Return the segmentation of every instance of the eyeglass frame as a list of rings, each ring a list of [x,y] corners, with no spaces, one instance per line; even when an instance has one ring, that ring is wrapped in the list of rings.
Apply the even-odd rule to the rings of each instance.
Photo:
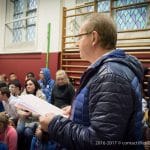
[[[91,32],[87,32],[79,34],[74,36],[75,38],[79,37],[77,38],[84,36],[82,35],[87,35],[92,33],[94,31],[89,31]],[[79,38],[79,40],[80,40],[80,39]]]

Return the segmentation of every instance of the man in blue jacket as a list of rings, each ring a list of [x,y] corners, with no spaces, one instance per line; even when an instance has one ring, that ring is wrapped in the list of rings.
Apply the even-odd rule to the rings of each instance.
[[[117,33],[116,28],[111,18],[102,14],[94,14],[82,25],[79,31],[77,46],[80,48],[80,57],[92,63],[84,73],[81,79],[81,83],[79,88],[77,91],[72,105],[70,118],[68,118],[50,113],[40,119],[41,128],[45,131],[49,131],[49,137],[57,142],[67,149],[72,150],[72,149],[81,150],[93,150],[97,149],[102,150],[108,150],[113,149],[118,150],[127,149],[131,150],[138,149],[143,149],[142,136],[142,98],[141,86],[143,75],[143,69],[141,64],[134,56],[128,55],[122,50],[116,49]]]

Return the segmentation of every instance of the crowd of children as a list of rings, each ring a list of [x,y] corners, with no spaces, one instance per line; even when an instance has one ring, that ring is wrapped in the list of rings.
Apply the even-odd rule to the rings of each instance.
[[[51,103],[56,106],[63,109],[66,107],[70,107],[73,98],[75,93],[75,90],[73,86],[70,82],[68,76],[64,70],[58,70],[56,73],[56,78],[55,82],[51,77],[51,74],[49,68],[41,68],[39,75],[39,80],[37,80],[33,72],[29,72],[25,74],[24,88],[21,84],[15,73],[10,73],[8,79],[5,74],[0,74],[0,149],[8,150],[47,150],[51,149],[52,150],[62,148],[57,144],[48,138],[49,134],[41,130],[38,119],[40,115],[28,111],[17,108],[15,105],[19,100],[20,95],[32,94],[49,103]],[[143,140],[145,143],[145,150],[149,150],[150,132],[150,112],[148,100],[143,99],[142,101],[143,107]],[[150,98],[150,82],[148,79],[146,82],[146,87],[142,87],[148,89],[144,93],[143,97]]]
[[[8,79],[5,74],[0,74],[0,149],[8,150],[41,150],[56,149],[56,145],[54,141],[48,141],[48,134],[40,129],[38,118],[39,118],[39,114],[18,108],[16,104],[18,103],[20,95],[32,94],[38,97],[42,100],[46,101],[55,105],[58,107],[62,108],[70,105],[75,92],[74,88],[70,82],[67,75],[64,70],[59,70],[56,74],[56,82],[51,78],[51,74],[49,68],[41,68],[39,75],[39,79],[36,78],[33,72],[29,72],[25,75],[24,88],[21,84],[16,74],[11,72]]]

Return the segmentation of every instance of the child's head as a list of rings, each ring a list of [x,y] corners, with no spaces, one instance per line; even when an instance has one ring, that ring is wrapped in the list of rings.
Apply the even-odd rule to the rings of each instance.
[[[0,112],[0,133],[3,133],[6,129],[9,123],[9,119],[7,115],[3,112]]]

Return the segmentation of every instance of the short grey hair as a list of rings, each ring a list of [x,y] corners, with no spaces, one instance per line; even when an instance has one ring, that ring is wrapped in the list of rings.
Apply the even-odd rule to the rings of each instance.
[[[99,34],[100,38],[99,43],[100,43],[100,47],[105,48],[103,49],[111,50],[116,48],[117,38],[117,31],[116,26],[113,20],[110,16],[106,15],[106,14],[95,13],[91,15],[89,19],[87,19],[86,23],[88,24],[85,26],[85,30],[88,32],[95,31]]]

